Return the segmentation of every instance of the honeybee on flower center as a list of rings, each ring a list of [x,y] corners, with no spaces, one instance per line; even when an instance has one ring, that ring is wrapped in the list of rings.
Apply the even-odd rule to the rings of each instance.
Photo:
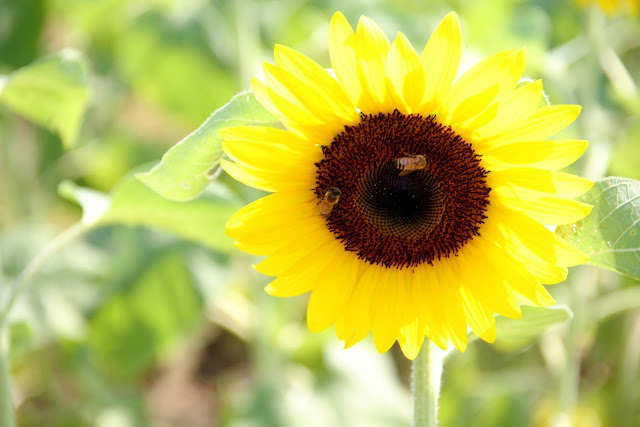
[[[339,200],[342,193],[340,189],[336,187],[330,187],[326,192],[324,197],[322,201],[317,205],[317,210],[320,215],[324,217],[328,217]]]
[[[399,158],[394,161],[396,168],[401,171],[398,176],[403,176],[411,173],[415,171],[423,169],[426,167],[427,163],[426,157],[423,155],[407,155],[405,152],[406,157]]]

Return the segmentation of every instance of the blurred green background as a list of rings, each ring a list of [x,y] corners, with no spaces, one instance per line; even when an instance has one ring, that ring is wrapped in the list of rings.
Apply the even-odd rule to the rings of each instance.
[[[289,45],[328,67],[327,30],[333,12],[341,9],[354,27],[361,13],[373,18],[392,38],[402,30],[420,51],[435,26],[451,9],[459,13],[463,35],[463,65],[500,50],[528,46],[527,77],[543,79],[550,102],[583,104],[583,114],[563,136],[591,140],[590,150],[572,170],[593,179],[616,174],[640,180],[640,19],[622,11],[610,13],[564,0],[351,1],[77,0],[0,0],[0,77],[55,53],[75,77],[57,96],[73,96],[74,105],[54,106],[64,124],[28,115],[34,107],[23,97],[0,99],[0,296],[4,301],[16,276],[54,237],[80,219],[82,210],[72,201],[81,192],[98,197],[132,181],[127,173],[136,168],[146,169],[237,92],[248,88],[251,77],[259,74],[262,61],[271,60],[274,42]],[[261,195],[223,176],[201,198],[175,209],[153,198],[155,213],[139,211],[126,200],[151,196],[142,187],[120,199],[129,212],[67,244],[39,274],[11,311],[10,330],[13,395],[20,426],[409,426],[411,421],[410,364],[397,349],[380,356],[369,339],[345,352],[331,330],[312,335],[305,327],[306,296],[289,299],[270,298],[262,290],[268,279],[249,269],[256,259],[236,251],[222,229],[230,213]],[[533,342],[499,340],[494,346],[475,340],[464,354],[454,353],[445,366],[440,417],[442,426],[640,426],[640,292],[635,281],[591,267],[573,268],[568,282],[550,288],[555,298],[575,311],[573,321],[553,328]]]

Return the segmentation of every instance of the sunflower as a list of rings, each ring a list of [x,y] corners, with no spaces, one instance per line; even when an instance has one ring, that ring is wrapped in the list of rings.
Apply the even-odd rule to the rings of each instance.
[[[391,43],[373,20],[362,16],[355,32],[339,11],[332,18],[329,33],[329,50],[333,74],[300,53],[278,44],[275,48],[275,64],[264,63],[264,81],[252,80],[254,95],[287,128],[235,127],[222,130],[224,151],[232,161],[222,161],[223,170],[240,182],[273,193],[242,208],[229,221],[225,230],[240,250],[267,257],[254,267],[263,274],[276,277],[265,289],[272,296],[289,297],[311,292],[307,314],[308,328],[315,333],[334,325],[336,334],[349,347],[371,333],[378,351],[385,352],[397,341],[407,358],[415,358],[426,336],[443,349],[451,343],[462,352],[467,346],[468,327],[488,343],[495,340],[494,312],[512,318],[521,318],[520,304],[547,306],[555,303],[543,285],[565,281],[568,267],[585,262],[587,257],[541,224],[569,224],[586,216],[592,207],[571,199],[593,186],[587,179],[556,171],[580,158],[589,143],[582,140],[547,140],[576,119],[581,107],[571,105],[541,106],[542,82],[519,83],[525,63],[526,50],[504,51],[488,57],[457,78],[461,51],[459,22],[455,12],[444,17],[419,56],[402,32]]]

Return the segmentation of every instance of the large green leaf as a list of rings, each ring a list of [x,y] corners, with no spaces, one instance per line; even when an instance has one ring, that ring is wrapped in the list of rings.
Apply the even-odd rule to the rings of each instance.
[[[223,154],[221,146],[222,139],[218,130],[228,127],[243,125],[262,125],[269,126],[277,124],[278,120],[265,109],[255,98],[252,92],[243,92],[233,97],[230,102],[216,111],[195,131],[166,152],[160,163],[146,173],[141,173],[136,176],[148,186],[159,194],[171,200],[182,201],[190,200],[198,196],[214,178],[216,169]]]
[[[594,206],[593,210],[589,216],[575,224],[559,226],[555,232],[570,242],[590,256],[589,264],[602,267],[627,275],[636,279],[640,279],[640,182],[632,179],[615,177],[609,177],[597,181],[591,190],[579,199]]]
[[[187,202],[177,202],[165,199],[141,183],[132,174],[123,178],[108,196],[94,190],[79,187],[69,181],[60,185],[60,193],[67,198],[75,201],[83,207],[83,221],[94,226],[109,225],[140,225],[169,231],[186,239],[200,243],[220,251],[230,251],[232,247],[231,240],[224,235],[224,225],[236,208],[221,190],[207,192],[197,199]]]
[[[41,59],[29,65],[15,71],[0,81],[0,100],[12,109],[33,121],[60,135],[63,144],[66,148],[70,148],[75,144],[89,96],[88,85],[88,67],[83,56],[74,50],[66,49],[57,54]]]

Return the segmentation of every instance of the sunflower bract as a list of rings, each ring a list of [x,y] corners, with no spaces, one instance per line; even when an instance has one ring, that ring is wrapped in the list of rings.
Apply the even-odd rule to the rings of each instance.
[[[440,23],[420,55],[401,32],[392,43],[372,20],[362,16],[355,31],[338,11],[330,23],[329,51],[335,77],[304,55],[283,46],[275,47],[275,64],[264,64],[265,81],[253,80],[253,90],[259,102],[280,119],[287,130],[262,127],[234,127],[222,131],[225,152],[232,161],[222,161],[222,167],[238,181],[273,193],[239,210],[227,223],[227,233],[242,251],[268,256],[254,268],[275,278],[265,289],[272,295],[286,297],[311,292],[307,315],[309,330],[316,332],[334,325],[337,336],[349,347],[371,333],[378,351],[385,352],[397,341],[408,359],[415,358],[426,336],[444,349],[450,342],[462,352],[466,347],[468,326],[486,342],[495,340],[495,313],[512,318],[521,317],[520,304],[547,306],[555,303],[544,286],[565,280],[568,267],[587,261],[587,257],[543,226],[571,223],[585,217],[592,207],[571,199],[590,189],[591,181],[556,170],[578,159],[589,144],[579,140],[548,140],[575,120],[581,107],[570,105],[540,106],[543,85],[539,80],[519,85],[526,58],[525,49],[501,52],[486,58],[456,79],[462,48],[457,14],[451,13]],[[341,195],[321,207],[329,189]],[[421,165],[404,172],[407,164]]]

